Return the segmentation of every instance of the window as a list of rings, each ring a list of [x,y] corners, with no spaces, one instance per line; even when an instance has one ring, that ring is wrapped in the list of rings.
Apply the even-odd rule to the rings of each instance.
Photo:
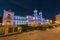
[[[8,14],[8,18],[11,18],[11,16],[12,15]]]

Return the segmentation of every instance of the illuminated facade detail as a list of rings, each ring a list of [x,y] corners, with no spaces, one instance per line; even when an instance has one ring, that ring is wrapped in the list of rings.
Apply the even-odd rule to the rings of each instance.
[[[48,19],[46,19],[46,24],[50,24],[50,20]]]
[[[18,16],[14,16],[14,25],[26,25],[26,17]]]
[[[2,20],[2,25],[5,25],[7,20],[9,20],[10,17],[11,21],[10,19],[12,26],[13,24],[14,16],[14,12],[4,10],[3,21]]]
[[[46,21],[44,17],[42,20],[42,24],[46,24]]]
[[[33,16],[28,16],[27,18],[28,22],[27,20],[28,24],[28,26],[31,25],[31,27],[34,23]]]

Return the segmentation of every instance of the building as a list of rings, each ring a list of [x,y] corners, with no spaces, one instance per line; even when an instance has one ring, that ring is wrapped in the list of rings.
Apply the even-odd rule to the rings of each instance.
[[[49,21],[46,21],[46,19],[42,17],[42,12],[39,12],[39,16],[37,10],[34,10],[34,16],[24,16],[26,17],[22,16],[18,16],[14,15],[16,13],[13,12],[4,10],[3,21],[2,20],[2,25],[9,25],[7,24],[16,25],[24,25],[28,24],[29,25],[42,24],[49,24]]]
[[[4,10],[3,20],[2,22],[3,28],[1,25],[1,34],[5,35],[17,33],[21,32],[22,28],[18,26],[14,26],[19,24],[15,22],[17,20],[21,26],[22,23],[18,21],[21,21],[21,20],[17,18],[16,20],[16,15],[15,17],[14,12]],[[22,17],[22,20],[26,19],[23,17]],[[21,18],[21,17],[20,16],[20,18]],[[2,34],[2,32],[3,32],[3,33]]]
[[[14,12],[4,10],[3,18],[2,25],[6,25],[10,24],[13,25],[14,16]],[[10,22],[11,20],[11,24]]]
[[[55,16],[56,20],[55,19],[55,23],[60,24],[60,14],[59,14]]]
[[[18,16],[14,15],[14,12],[4,10],[3,21],[2,20],[2,25],[9,25],[7,24],[16,25],[26,25],[26,17],[20,16]]]

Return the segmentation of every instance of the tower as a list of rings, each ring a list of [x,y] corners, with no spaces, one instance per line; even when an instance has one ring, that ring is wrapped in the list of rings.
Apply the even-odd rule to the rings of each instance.
[[[39,18],[40,24],[43,24],[43,21],[42,12],[39,12]]]
[[[37,10],[35,8],[34,13],[35,20],[36,20],[38,15],[37,14]]]
[[[4,10],[3,21],[2,20],[2,25],[6,25],[9,24],[13,25],[14,16],[14,12]]]
[[[34,16],[35,24],[39,23],[37,22],[38,20],[38,16],[36,8],[34,11]]]

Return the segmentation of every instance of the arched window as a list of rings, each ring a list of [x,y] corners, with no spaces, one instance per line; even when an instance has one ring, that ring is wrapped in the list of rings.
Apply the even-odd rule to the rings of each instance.
[[[11,16],[12,15],[8,14],[8,18],[11,18]]]

